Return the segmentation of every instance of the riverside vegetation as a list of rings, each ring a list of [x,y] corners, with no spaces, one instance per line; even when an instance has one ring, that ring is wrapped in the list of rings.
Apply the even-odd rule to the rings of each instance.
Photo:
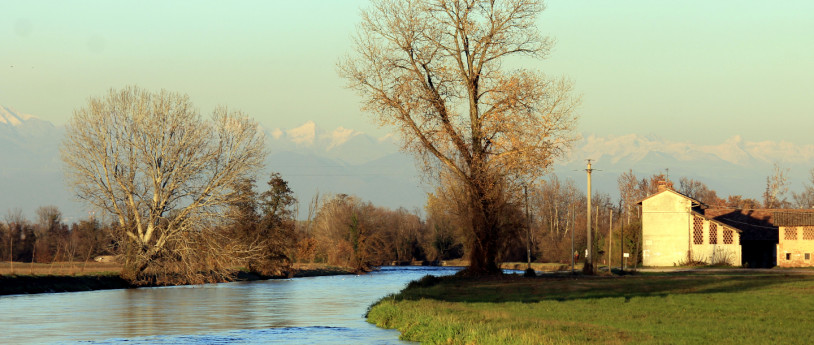
[[[439,278],[431,276],[413,282],[402,292],[384,298],[371,307],[367,316],[368,321],[381,327],[399,329],[402,339],[429,344],[639,344],[701,344],[713,341],[720,344],[758,344],[801,343],[814,336],[812,309],[814,305],[814,275],[785,272],[733,272],[723,273],[646,274],[620,277],[592,277],[563,275],[528,279],[512,275],[486,278],[470,278],[455,276]]]
[[[121,277],[122,265],[114,263],[82,262],[57,262],[50,264],[28,263],[6,263],[0,263],[0,295],[64,292],[130,288],[139,286]],[[292,267],[291,277],[307,277],[352,274],[352,270],[346,267],[341,267],[324,264],[294,263]],[[245,281],[280,278],[285,278],[289,276],[267,276],[245,268],[236,270],[229,280],[236,281]]]

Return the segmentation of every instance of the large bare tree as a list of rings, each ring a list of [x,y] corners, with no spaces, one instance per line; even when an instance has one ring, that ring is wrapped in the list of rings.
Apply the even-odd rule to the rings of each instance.
[[[265,156],[263,137],[255,122],[243,114],[223,107],[216,108],[209,120],[204,120],[186,95],[165,91],[151,92],[133,86],[119,90],[111,89],[104,97],[91,97],[86,106],[75,111],[67,126],[62,152],[67,177],[80,198],[112,215],[120,227],[120,245],[126,247],[125,275],[136,280],[152,263],[172,261],[181,274],[200,272],[202,267],[189,267],[194,263],[202,263],[195,255],[205,256],[210,264],[217,253],[210,251],[218,247],[218,241],[203,235],[239,194],[231,193],[235,184],[254,175],[261,166]]]
[[[546,172],[555,158],[563,154],[575,137],[573,133],[576,100],[571,95],[571,83],[561,79],[548,79],[540,73],[521,68],[511,69],[506,67],[521,60],[514,56],[544,58],[548,53],[553,42],[539,34],[536,27],[537,15],[545,8],[539,0],[374,0],[371,7],[363,12],[355,42],[355,53],[339,62],[339,71],[364,98],[365,109],[377,115],[379,124],[398,128],[404,139],[404,148],[415,153],[431,166],[449,170],[466,188],[472,235],[470,272],[478,274],[499,272],[496,257],[500,241],[501,206],[517,190],[518,180],[533,180]]]

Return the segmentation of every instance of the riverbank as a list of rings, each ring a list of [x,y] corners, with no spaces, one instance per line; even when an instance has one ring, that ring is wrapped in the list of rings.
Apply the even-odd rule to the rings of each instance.
[[[16,263],[5,262],[0,264],[0,295],[26,294],[87,291],[113,289],[135,288],[140,286],[134,286],[119,276],[121,267],[115,264],[90,262],[86,263],[66,263],[44,264]],[[353,274],[350,269],[320,264],[295,264],[294,278]],[[288,278],[280,276],[264,276],[238,270],[233,281],[250,281]]]
[[[814,316],[809,312],[814,304],[814,275],[782,272],[755,272],[745,271],[658,274],[651,275],[590,277],[554,274],[535,278],[512,276],[481,278],[448,277],[440,278],[426,278],[414,283],[398,294],[386,297],[370,308],[368,321],[380,327],[399,329],[402,339],[424,343],[477,344],[570,344],[683,343],[698,344],[714,342],[724,344],[763,343],[799,343],[814,336],[814,328],[794,326],[814,324]]]

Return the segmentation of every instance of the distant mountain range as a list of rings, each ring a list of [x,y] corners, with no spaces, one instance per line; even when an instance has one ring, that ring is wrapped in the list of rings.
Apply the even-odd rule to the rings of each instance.
[[[381,206],[393,208],[404,207],[411,209],[423,207],[429,189],[421,183],[411,156],[398,150],[398,142],[393,135],[376,138],[354,130],[340,127],[330,131],[321,130],[312,120],[298,127],[290,129],[264,129],[269,153],[265,170],[257,178],[257,188],[264,188],[271,172],[279,172],[288,182],[300,201],[301,217],[307,217],[308,204],[314,195],[352,194]],[[56,204],[67,218],[82,218],[88,215],[88,207],[77,201],[66,185],[58,150],[65,132],[63,128],[7,107],[0,107],[0,193],[0,220],[9,211],[19,207],[28,218],[33,218],[37,207]]]
[[[577,143],[570,154],[555,166],[554,172],[562,179],[572,178],[578,186],[585,186],[585,159],[591,158],[595,169],[593,185],[596,190],[617,197],[617,177],[631,168],[640,178],[666,171],[677,182],[679,177],[686,176],[703,182],[723,196],[734,193],[758,199],[765,186],[765,180],[775,162],[788,169],[792,190],[799,190],[814,165],[814,145],[797,145],[785,142],[750,142],[736,136],[716,145],[700,145],[632,135],[603,137],[590,135]],[[306,217],[308,203],[317,192],[322,195],[343,193],[356,195],[375,204],[388,207],[423,208],[427,193],[433,189],[423,183],[411,155],[399,151],[399,142],[397,136],[374,137],[362,132],[342,127],[325,131],[311,120],[298,127],[264,129],[269,152],[266,170],[258,178],[258,187],[263,188],[271,171],[280,172],[300,200],[300,218]],[[88,216],[86,206],[76,201],[65,185],[59,157],[59,148],[65,129],[21,112],[0,105],[0,218],[9,210],[19,208],[31,219],[38,206],[57,205],[68,219]]]
[[[809,183],[811,170],[814,166],[814,145],[801,145],[780,141],[749,142],[737,135],[715,145],[705,145],[665,140],[660,138],[631,135],[601,137],[593,135],[586,136],[554,171],[559,175],[574,178],[581,187],[585,185],[585,159],[593,159],[593,168],[600,170],[593,174],[595,188],[614,197],[618,195],[617,177],[631,169],[640,178],[660,173],[667,173],[676,184],[681,177],[688,177],[702,182],[718,192],[718,196],[741,195],[760,200],[765,187],[766,177],[771,174],[775,163],[788,171],[790,191],[800,191],[804,183]]]

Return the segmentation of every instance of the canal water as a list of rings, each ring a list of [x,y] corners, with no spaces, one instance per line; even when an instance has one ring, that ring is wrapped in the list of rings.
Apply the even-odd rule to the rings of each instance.
[[[364,316],[370,304],[389,294],[397,292],[409,282],[429,274],[438,276],[454,274],[460,268],[450,267],[385,267],[366,275],[351,275],[185,286],[28,295],[0,296],[0,344],[38,343],[51,344],[348,344],[402,344],[397,331],[380,329],[366,322]]]

